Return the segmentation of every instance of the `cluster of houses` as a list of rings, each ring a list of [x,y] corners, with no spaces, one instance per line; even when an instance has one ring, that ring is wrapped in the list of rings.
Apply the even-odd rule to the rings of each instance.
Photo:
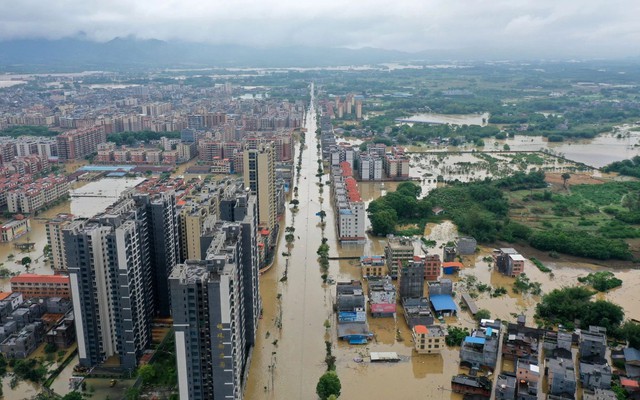
[[[0,352],[7,358],[25,359],[44,342],[55,345],[59,349],[69,348],[76,340],[72,303],[69,296],[69,277],[28,274],[23,274],[11,278],[12,292],[0,292]]]
[[[605,328],[594,326],[573,332],[555,331],[526,326],[526,318],[521,314],[514,323],[503,325],[501,321],[482,320],[478,329],[464,339],[460,351],[460,365],[469,368],[469,373],[454,376],[451,381],[452,391],[477,398],[492,398],[504,400],[533,400],[543,398],[551,400],[576,399],[580,392],[584,400],[613,400],[617,398],[612,389],[613,371],[607,360],[607,337]],[[618,355],[625,363],[627,376],[620,377],[620,385],[629,393],[631,398],[640,398],[640,386],[638,382],[637,367],[640,363],[640,351],[628,347]],[[495,387],[483,372],[496,372]],[[543,392],[543,380],[546,376],[546,386]],[[498,366],[499,354],[503,362]]]

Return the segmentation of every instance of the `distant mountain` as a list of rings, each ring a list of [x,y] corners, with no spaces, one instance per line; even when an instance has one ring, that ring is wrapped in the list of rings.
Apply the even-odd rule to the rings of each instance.
[[[235,45],[216,45],[186,42],[169,42],[157,40],[141,40],[133,38],[117,38],[107,42],[102,43],[79,39],[46,40],[42,39],[16,40],[0,42],[0,68],[5,70],[36,69],[46,68],[63,70],[94,69],[127,69],[139,67],[216,67],[300,67],[366,64],[423,59],[424,55],[370,48],[358,49],[294,47],[258,48]]]

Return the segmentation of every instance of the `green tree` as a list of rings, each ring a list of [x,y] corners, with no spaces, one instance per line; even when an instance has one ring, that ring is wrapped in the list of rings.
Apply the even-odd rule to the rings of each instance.
[[[474,317],[477,321],[479,321],[483,319],[489,319],[491,318],[491,314],[489,310],[485,309],[480,309],[476,314]]]
[[[462,328],[453,326],[453,327],[448,328],[448,332],[444,342],[449,346],[460,346],[465,338],[467,336],[470,334],[468,328]]]
[[[156,376],[156,372],[153,366],[148,364],[139,367],[137,373],[138,375],[142,380],[144,384],[148,384],[154,381],[154,380]]]
[[[621,329],[623,337],[629,342],[629,346],[640,350],[640,324],[632,321],[627,321],[622,327]]]
[[[138,388],[132,387],[128,389],[125,394],[125,400],[138,400],[140,397],[140,389]]]
[[[562,174],[561,177],[563,180],[563,185],[564,189],[567,189],[567,182],[570,178],[572,176],[568,173],[566,172]]]
[[[72,392],[71,392],[62,397],[62,400],[83,400],[82,394],[80,392],[74,391]]]
[[[378,235],[386,235],[395,232],[396,225],[398,220],[395,210],[388,209],[384,209],[370,215],[370,219],[372,227],[373,232]]]
[[[339,378],[336,372],[332,371],[329,371],[321,376],[316,387],[316,392],[321,400],[326,400],[332,395],[339,396],[341,391],[341,383]]]
[[[621,286],[623,282],[618,278],[610,271],[599,271],[594,273],[590,273],[585,277],[579,277],[578,280],[581,283],[587,284],[591,286],[595,289],[600,292],[605,292],[611,289]]]
[[[21,259],[21,265],[26,266],[30,265],[32,261],[32,259],[30,257],[26,256]]]

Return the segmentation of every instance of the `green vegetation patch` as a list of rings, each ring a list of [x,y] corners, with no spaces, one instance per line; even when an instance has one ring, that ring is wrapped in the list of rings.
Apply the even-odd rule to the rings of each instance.
[[[611,173],[612,172],[616,172],[622,175],[635,177],[640,179],[640,156],[636,156],[630,159],[614,162],[602,168],[602,171]]]
[[[577,321],[581,327],[587,328],[591,325],[601,326],[607,329],[608,334],[616,335],[625,315],[622,307],[610,302],[603,300],[592,301],[593,291],[585,287],[578,286],[556,289],[543,296],[541,301],[536,307],[536,317],[546,326],[550,327],[561,324],[569,329],[575,328]]]
[[[590,273],[584,277],[579,277],[578,280],[581,283],[586,284],[592,286],[596,290],[600,292],[605,292],[611,289],[621,286],[623,282],[621,279],[615,277],[613,273],[609,271],[598,271],[600,272]]]

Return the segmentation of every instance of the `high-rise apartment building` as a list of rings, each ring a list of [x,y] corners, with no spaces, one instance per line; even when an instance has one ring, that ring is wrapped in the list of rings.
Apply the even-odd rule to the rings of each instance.
[[[259,293],[259,274],[258,235],[257,198],[245,189],[241,181],[229,184],[222,190],[220,200],[220,220],[240,223],[242,228],[242,257],[241,262],[244,281],[243,285],[245,305],[244,309],[245,335],[245,343],[248,348],[254,345],[261,305],[261,301]]]
[[[156,315],[166,315],[169,308],[167,279],[178,257],[176,205],[172,192],[144,194],[130,192],[104,212],[90,219],[73,221],[63,228],[65,257],[70,279],[75,318],[80,364],[89,367],[105,362],[109,357],[118,357],[121,367],[126,370],[135,369],[138,359],[151,342],[151,320]]]
[[[53,267],[56,273],[67,271],[66,258],[64,246],[64,241],[63,230],[73,219],[73,215],[69,214],[58,214],[54,219],[47,221],[45,225],[46,229],[47,241],[51,251]]]
[[[260,225],[265,227],[272,232],[277,223],[277,201],[275,171],[275,162],[274,147],[273,143],[257,143],[256,147],[252,148],[248,145],[243,152],[244,156],[244,167],[243,169],[245,186],[250,188],[251,192],[257,196],[258,208],[258,220]]]
[[[58,155],[61,160],[67,160],[80,159],[97,151],[98,144],[106,142],[106,136],[104,126],[100,125],[87,128],[73,130],[61,134],[56,137],[58,151]]]
[[[152,289],[155,315],[162,317],[169,317],[171,312],[169,293],[168,278],[173,268],[179,261],[180,255],[178,229],[178,216],[176,208],[176,198],[173,190],[162,193],[133,195],[135,200],[146,208],[146,216],[148,220],[149,233],[150,260],[152,268]]]
[[[253,281],[244,275],[247,269],[255,270],[258,264],[242,265],[256,259],[245,254],[243,223],[220,222],[210,234],[210,242],[205,260],[191,261],[176,266],[170,278],[170,282],[176,344],[176,352],[180,398],[184,400],[219,399],[243,399],[242,391],[246,377],[252,344],[255,337],[246,319],[248,306],[251,300],[246,298],[247,285],[251,286]],[[249,287],[250,291],[257,291],[257,287]]]

